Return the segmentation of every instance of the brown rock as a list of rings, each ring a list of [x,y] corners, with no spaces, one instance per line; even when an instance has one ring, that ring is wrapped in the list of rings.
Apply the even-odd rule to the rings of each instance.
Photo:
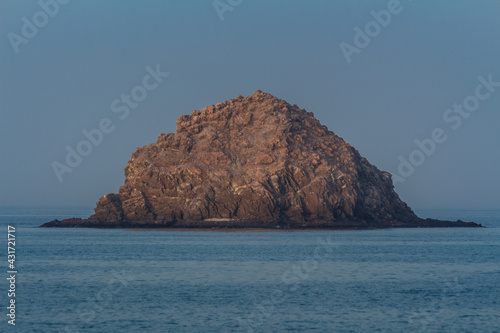
[[[126,227],[304,227],[351,228],[441,226],[479,226],[472,223],[429,220],[421,220],[395,193],[390,174],[379,170],[365,159],[350,145],[318,122],[311,113],[259,90],[252,95],[212,105],[177,118],[177,133],[160,134],[156,143],[136,149],[125,169],[125,182],[117,194],[108,194],[100,198],[94,213],[88,220],[74,219],[49,222],[43,226]]]

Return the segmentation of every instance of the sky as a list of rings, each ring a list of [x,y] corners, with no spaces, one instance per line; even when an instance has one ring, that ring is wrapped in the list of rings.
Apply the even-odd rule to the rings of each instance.
[[[124,181],[124,168],[135,148],[155,142],[160,133],[175,132],[177,118],[194,110],[241,95],[246,96],[259,89],[314,113],[320,122],[352,145],[374,165],[393,174],[397,193],[411,208],[482,209],[500,209],[500,130],[500,19],[500,1],[399,1],[196,0],[169,1],[81,0],[47,0],[35,1],[1,0],[0,10],[0,206],[70,206],[93,207],[101,195],[117,191]]]

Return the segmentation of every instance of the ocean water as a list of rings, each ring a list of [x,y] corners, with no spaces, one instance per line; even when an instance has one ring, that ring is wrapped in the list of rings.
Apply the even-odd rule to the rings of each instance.
[[[5,266],[1,285],[2,317],[0,332],[500,332],[500,211],[418,211],[421,217],[472,220],[488,227],[480,229],[457,228],[332,231],[248,231],[110,230],[36,228],[41,224],[55,218],[88,217],[93,209],[3,208],[0,212]],[[16,226],[16,326],[8,325],[7,225]]]

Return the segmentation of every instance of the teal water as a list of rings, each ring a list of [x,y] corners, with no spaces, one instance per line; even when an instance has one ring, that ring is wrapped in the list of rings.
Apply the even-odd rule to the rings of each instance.
[[[56,229],[36,227],[55,218],[86,217],[92,213],[92,209],[29,209],[3,208],[0,213],[5,263],[1,287],[2,315],[1,332],[443,332],[500,332],[500,211],[418,211],[421,217],[472,220],[488,227],[480,229],[453,228],[346,231],[201,231]],[[16,226],[16,329],[7,323],[8,289],[7,272],[7,225]]]

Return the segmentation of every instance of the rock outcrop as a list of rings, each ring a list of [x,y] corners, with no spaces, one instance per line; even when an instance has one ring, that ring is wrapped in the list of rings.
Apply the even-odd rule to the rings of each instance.
[[[256,227],[283,228],[356,228],[419,227],[480,226],[474,223],[427,220],[420,219],[395,193],[390,173],[379,170],[359,154],[357,150],[330,131],[315,118],[313,114],[262,91],[256,91],[252,96],[240,97],[210,106],[177,118],[177,133],[160,134],[157,142],[137,149],[125,169],[125,182],[117,194],[106,194],[98,200],[94,215],[87,219],[54,220],[42,226],[49,227]]]

